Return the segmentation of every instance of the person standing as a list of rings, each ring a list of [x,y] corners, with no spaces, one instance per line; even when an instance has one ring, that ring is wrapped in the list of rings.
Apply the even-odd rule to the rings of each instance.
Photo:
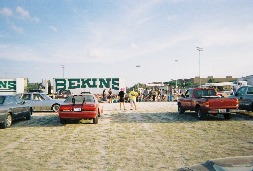
[[[137,109],[136,104],[136,98],[138,95],[138,93],[134,91],[134,88],[131,92],[130,90],[129,96],[131,107],[130,111],[131,110],[132,110],[134,104],[135,110]]]
[[[111,87],[108,92],[108,95],[109,103],[112,103],[112,92]]]
[[[120,111],[121,109],[122,104],[124,108],[124,110],[126,110],[125,105],[125,93],[123,88],[121,88],[121,90],[118,95],[119,97],[120,107]]]
[[[106,101],[106,92],[105,94],[106,89],[104,89],[102,95],[103,101]]]

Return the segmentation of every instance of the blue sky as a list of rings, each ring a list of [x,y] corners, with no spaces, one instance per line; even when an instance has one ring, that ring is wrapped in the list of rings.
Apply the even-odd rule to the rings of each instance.
[[[69,78],[85,78],[96,77],[107,78],[116,77],[125,78],[128,86],[138,82],[145,83],[156,81],[168,81],[179,78],[193,78],[199,75],[199,53],[195,47],[200,47],[204,49],[200,54],[200,71],[201,77],[213,76],[218,77],[232,76],[237,77],[252,75],[253,67],[253,0],[247,0],[116,0],[0,0],[0,65],[1,71],[0,78],[6,78],[26,77],[31,82],[39,82],[43,79],[59,78],[63,76],[63,70],[62,65],[64,65],[64,77]]]

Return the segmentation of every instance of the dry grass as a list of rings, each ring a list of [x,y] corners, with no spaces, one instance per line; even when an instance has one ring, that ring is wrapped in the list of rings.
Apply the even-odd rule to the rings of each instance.
[[[180,115],[176,113],[177,107],[175,103],[162,102],[158,103],[138,103],[138,111],[133,111],[129,110],[125,111],[119,111],[119,104],[104,104],[105,113],[99,119],[99,124],[95,125],[87,122],[83,124],[73,123],[62,126],[59,122],[57,113],[34,113],[32,120],[15,122],[12,127],[8,129],[0,130],[1,170],[174,170],[182,166],[200,163],[210,159],[237,156],[245,156],[253,154],[253,118],[247,115],[234,115],[231,120],[226,121],[222,118],[214,118],[212,117],[205,121],[198,121],[193,113],[184,114]]]

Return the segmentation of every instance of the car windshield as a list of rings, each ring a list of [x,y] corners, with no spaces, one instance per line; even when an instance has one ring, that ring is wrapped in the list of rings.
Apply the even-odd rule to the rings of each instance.
[[[3,104],[5,99],[5,96],[0,96],[0,104]]]
[[[79,95],[77,96],[69,96],[65,101],[65,102],[70,103],[72,103],[72,98],[74,98],[76,103],[79,102],[77,103],[82,103],[84,98],[85,100],[85,102],[94,102],[94,99],[92,95]]]
[[[51,98],[45,94],[41,94],[42,97],[46,100],[52,100],[52,98]]]

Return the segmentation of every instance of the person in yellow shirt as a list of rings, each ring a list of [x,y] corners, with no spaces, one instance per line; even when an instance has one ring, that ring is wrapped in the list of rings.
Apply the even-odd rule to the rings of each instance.
[[[136,111],[136,97],[138,97],[138,93],[134,91],[134,88],[131,92],[130,90],[129,96],[131,107],[130,111],[131,110],[132,110],[134,104],[134,106]]]

